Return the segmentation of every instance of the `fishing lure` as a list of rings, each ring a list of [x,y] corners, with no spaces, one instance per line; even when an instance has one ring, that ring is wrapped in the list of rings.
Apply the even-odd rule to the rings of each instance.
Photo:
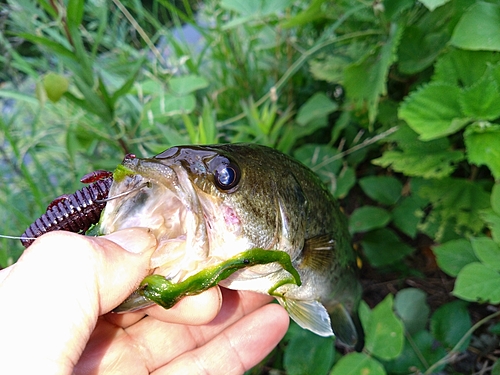
[[[60,196],[50,203],[45,213],[28,227],[25,232],[21,235],[21,243],[27,248],[33,243],[35,239],[48,232],[59,230],[64,230],[79,233],[84,233],[93,225],[97,224],[100,218],[101,213],[104,209],[111,185],[113,181],[112,172],[101,170],[97,170],[86,175],[79,181],[90,184],[72,194]]]

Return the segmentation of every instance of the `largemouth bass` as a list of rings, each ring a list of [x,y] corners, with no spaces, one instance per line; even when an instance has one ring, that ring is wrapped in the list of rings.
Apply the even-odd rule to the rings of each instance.
[[[273,295],[298,325],[322,336],[336,336],[346,344],[354,346],[358,340],[358,335],[350,315],[356,308],[360,298],[361,289],[355,274],[355,260],[345,219],[336,202],[311,170],[289,157],[271,148],[253,144],[225,144],[223,145],[173,147],[149,159],[144,159],[128,156],[115,172],[107,203],[98,226],[98,232],[105,234],[132,227],[145,227],[150,229],[157,238],[158,246],[151,259],[151,268],[171,284],[178,284],[191,279],[201,271],[216,269],[232,258],[238,265],[229,277],[223,272],[217,282],[228,289],[247,290]],[[293,269],[273,258],[265,262],[251,262],[247,256],[252,249],[284,252],[289,255]],[[150,305],[155,296],[135,293],[116,310],[129,311]],[[301,282],[294,282],[296,272]]]

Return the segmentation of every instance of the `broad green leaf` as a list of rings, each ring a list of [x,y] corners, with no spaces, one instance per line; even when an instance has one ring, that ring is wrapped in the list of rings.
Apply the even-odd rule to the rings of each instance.
[[[346,67],[344,84],[346,89],[347,97],[357,103],[367,103],[370,124],[374,123],[377,113],[379,97],[387,93],[386,80],[390,67],[396,58],[396,51],[399,43],[403,28],[401,25],[392,23],[390,27],[389,36],[387,40],[381,47],[377,47],[365,55],[363,59]]]
[[[436,256],[437,263],[441,270],[455,278],[463,267],[478,260],[474,253],[471,243],[465,239],[458,239],[456,240],[449,241],[441,245],[433,247],[433,251]]]
[[[300,126],[305,126],[312,121],[319,118],[325,118],[331,113],[337,110],[338,106],[335,102],[328,98],[324,93],[318,92],[308,99],[306,103],[302,105],[297,114],[296,121]]]
[[[351,353],[343,357],[342,357],[334,367],[330,375],[357,375],[361,374],[372,375],[386,375],[384,368],[378,361],[372,358],[364,353]],[[306,372],[304,374],[308,373],[310,372]]]
[[[467,303],[460,301],[452,301],[439,307],[434,313],[431,319],[430,325],[430,329],[434,337],[449,349],[453,348],[462,338],[471,327],[471,320],[467,308]],[[458,349],[461,351],[465,350],[469,344],[470,338],[464,341],[464,344]]]
[[[387,151],[379,158],[372,160],[374,164],[381,166],[385,168],[391,167],[394,171],[403,173],[407,176],[412,176],[428,178],[439,178],[449,176],[456,168],[456,164],[464,159],[463,152],[455,150],[447,150],[433,151],[430,153],[426,152],[425,142],[422,142],[423,146],[420,150],[400,151]]]
[[[481,263],[476,263],[467,264],[460,272],[457,277],[453,293],[457,297],[467,301],[478,302],[488,302],[494,304],[500,303],[500,273],[492,269]]]
[[[319,375],[327,374],[333,362],[334,356],[334,343],[332,338],[321,337],[307,330],[301,329],[298,333],[291,338],[284,353],[283,364],[287,374],[292,375],[300,375],[304,374]]]
[[[478,1],[468,9],[466,11],[456,26],[453,33],[450,43],[455,46],[463,49],[474,50],[479,50],[500,51],[500,40],[497,35],[500,35],[500,5],[486,2]]]
[[[430,83],[409,95],[401,106],[399,113],[399,117],[407,122],[412,129],[419,134],[421,140],[430,140],[443,137],[455,133],[463,127],[471,120],[463,115],[457,98],[460,94],[460,89],[456,86],[440,83]]]
[[[377,357],[384,360],[390,360],[399,356],[403,350],[404,338],[404,330],[403,323],[395,315],[393,309],[393,296],[389,294],[385,299],[381,302],[371,311],[364,301],[360,304],[360,317],[365,333],[365,350]]]
[[[169,82],[169,86],[173,94],[177,96],[183,96],[200,89],[206,88],[208,85],[208,81],[204,78],[200,76],[194,75],[185,75],[187,76],[173,77]]]
[[[422,11],[421,15],[413,22],[409,22],[405,27],[398,50],[398,70],[407,74],[413,74],[420,72],[433,64],[448,42],[451,36],[449,21],[454,15],[454,7],[442,7],[431,12],[426,12]],[[392,0],[397,4],[405,3],[399,0]],[[398,21],[403,22],[400,16]]]
[[[491,201],[491,206],[493,210],[496,214],[500,215],[500,182],[497,182],[493,187],[492,189],[490,203]]]
[[[413,288],[409,288],[399,291],[396,295],[394,301],[394,308],[398,316],[401,318],[408,333],[413,334],[425,328],[430,313],[430,309],[426,301],[427,296],[426,293],[419,289]]]
[[[390,222],[391,218],[390,213],[386,210],[382,208],[370,206],[364,206],[355,210],[351,215],[349,219],[349,232],[354,233],[365,232],[370,230],[384,227]]]
[[[437,8],[449,2],[451,0],[420,0],[420,2],[432,12],[433,11]]]
[[[407,337],[405,340],[404,349],[401,355],[392,361],[384,363],[386,370],[391,374],[399,374],[403,375],[420,373],[424,373],[429,366],[442,358],[447,354],[443,347],[436,343],[435,339],[427,330],[422,330],[411,336],[411,342]],[[437,368],[433,374],[436,374],[443,369],[445,365],[443,365]]]
[[[474,252],[479,260],[486,265],[491,268],[495,270],[500,271],[500,248],[498,244],[494,242],[491,238],[485,237],[480,237],[476,238],[471,238],[471,242]]]
[[[487,224],[487,226],[491,232],[492,237],[495,242],[499,244],[500,244],[500,215],[490,209],[485,209],[480,212],[481,219]]]
[[[366,234],[361,242],[363,252],[368,259],[371,265],[375,267],[383,267],[398,262],[406,256],[412,253],[414,249],[401,241],[397,235],[392,231],[386,228],[382,228],[373,231]]]
[[[364,193],[372,199],[382,204],[391,205],[396,203],[401,196],[402,186],[401,182],[397,178],[389,176],[368,176],[370,177],[365,177],[359,180],[359,183]]]
[[[48,98],[50,100],[53,102],[57,102],[69,88],[69,82],[67,78],[61,75],[51,72],[44,76],[43,81],[43,85]]]
[[[493,74],[493,70],[490,66],[486,71],[482,78],[469,87],[462,90],[459,97],[459,101],[464,115],[477,120],[493,120],[500,116],[500,107],[498,104],[500,101],[500,94],[499,85]]]
[[[291,0],[277,0],[273,1],[259,0],[254,0],[250,1],[246,0],[222,0],[220,4],[221,7],[230,10],[234,11],[244,16],[255,17],[263,16],[273,14],[284,10],[294,2]]]
[[[482,209],[489,208],[490,195],[484,190],[482,185],[466,179],[450,178],[441,178],[443,179],[422,180],[419,187],[415,192],[421,197],[429,201],[433,204],[433,211],[426,218],[426,222],[432,220],[436,220],[442,231],[447,224],[452,224],[458,233],[477,233],[484,227],[484,223],[480,219],[479,213]]]
[[[473,85],[483,77],[489,66],[496,66],[500,60],[500,54],[488,51],[471,51],[456,49],[452,49],[437,60],[435,67],[435,72],[432,78],[432,82],[447,84],[452,85],[458,88],[467,88]]]
[[[411,238],[415,238],[418,230],[418,225],[424,215],[423,208],[426,202],[414,194],[408,197],[403,197],[392,211],[393,222],[396,227]]]
[[[429,178],[439,178],[449,176],[455,169],[455,164],[464,159],[464,154],[462,151],[452,150],[449,142],[447,138],[441,138],[430,141],[423,142],[418,139],[418,134],[413,131],[409,126],[402,126],[396,131],[384,140],[390,142],[395,142],[400,150],[390,150],[385,152],[380,158],[372,160],[372,163],[386,168],[390,166],[397,172],[403,173],[407,176],[411,176]]]
[[[500,375],[500,359],[497,359],[494,364],[491,370],[491,375]]]
[[[336,199],[337,198],[342,199],[349,193],[350,189],[354,186],[356,182],[356,178],[355,169],[351,167],[345,167],[336,175],[336,179],[330,181],[335,182],[330,185],[331,187],[332,193]]]
[[[500,179],[500,125],[492,124],[485,122],[478,122],[468,127],[464,135],[464,138],[467,150],[467,157],[470,163],[478,165],[485,165],[489,168],[495,179]]]

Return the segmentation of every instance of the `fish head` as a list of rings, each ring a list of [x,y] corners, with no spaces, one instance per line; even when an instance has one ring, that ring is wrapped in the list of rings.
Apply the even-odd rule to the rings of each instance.
[[[273,180],[269,180],[269,174],[262,171],[265,166],[259,158],[246,157],[235,151],[237,145],[220,146],[185,146],[173,147],[151,158],[126,157],[121,166],[115,171],[114,182],[108,195],[112,198],[107,204],[99,225],[99,232],[105,234],[132,227],[145,227],[150,229],[158,240],[158,247],[151,259],[151,268],[172,280],[179,281],[206,267],[228,259],[237,254],[253,248],[275,249],[279,235],[276,224],[279,220],[279,203],[273,196]]]

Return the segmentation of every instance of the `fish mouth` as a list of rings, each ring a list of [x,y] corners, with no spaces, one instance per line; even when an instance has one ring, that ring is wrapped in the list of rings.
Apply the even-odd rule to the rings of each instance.
[[[157,247],[150,260],[150,267],[153,272],[161,274],[174,282],[178,282],[197,272],[200,266],[200,262],[204,262],[208,255],[206,226],[202,209],[195,191],[184,168],[178,165],[169,166],[151,159],[126,159],[122,164],[127,170],[126,175],[116,179],[111,187],[107,203],[99,224],[99,232],[104,235],[128,228],[139,227],[148,228],[157,239]]]

